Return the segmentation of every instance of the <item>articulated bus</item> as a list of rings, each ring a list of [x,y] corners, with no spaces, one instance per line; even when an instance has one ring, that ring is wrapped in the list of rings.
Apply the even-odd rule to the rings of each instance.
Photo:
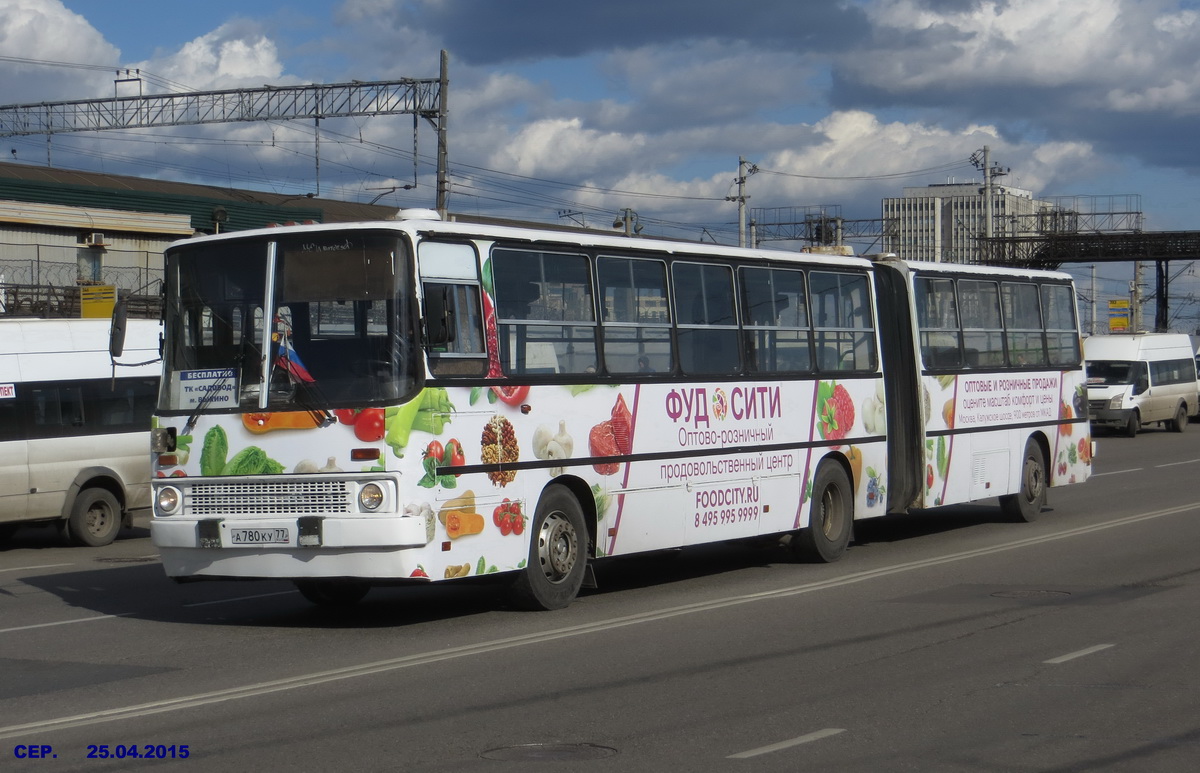
[[[110,324],[105,319],[11,319],[0,319],[0,540],[8,538],[23,524],[55,524],[72,545],[99,546],[112,542],[123,525],[130,525],[134,511],[149,509],[151,464],[147,457],[152,416],[159,387],[160,364],[158,358],[159,323],[155,320],[129,320],[126,330],[128,342],[119,362],[130,366],[118,368],[110,357]]]
[[[733,248],[602,234],[445,222],[425,211],[387,222],[283,227],[176,242],[166,253],[166,343],[152,458],[155,471],[152,535],[168,575],[177,579],[285,578],[316,604],[354,604],[374,585],[506,575],[514,605],[549,610],[570,604],[601,558],[746,538],[785,539],[802,559],[833,562],[845,553],[855,520],[998,496],[1001,510],[1016,521],[1036,518],[1051,487],[1086,481],[1092,454],[1074,289],[1067,274]]]

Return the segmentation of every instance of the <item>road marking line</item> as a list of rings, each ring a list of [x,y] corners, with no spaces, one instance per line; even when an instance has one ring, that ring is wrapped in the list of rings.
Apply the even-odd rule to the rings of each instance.
[[[1119,470],[1100,473],[1092,473],[1088,478],[1094,478],[1127,473],[1144,471],[1144,468],[1131,468],[1129,469]]]
[[[747,751],[729,755],[727,759],[744,759],[762,755],[808,743],[845,732],[845,729],[833,728],[828,728],[789,740]]]
[[[291,594],[298,592],[294,590],[281,591],[240,597],[197,602],[185,603],[183,607],[190,608],[248,600]]]
[[[0,740],[35,733],[66,729],[134,718],[252,697],[500,651],[517,647],[569,638],[766,600],[773,600],[856,584],[865,581],[1060,540],[1161,517],[1200,510],[1200,502],[1134,515],[1042,536],[1023,539],[988,547],[859,572],[835,578],[767,591],[694,603],[567,627],[439,650],[209,692],[16,725],[0,726]]]
[[[1160,468],[1183,465],[1196,463],[1200,461],[1200,459],[1194,459],[1192,460],[1179,461],[1171,463],[1166,463],[1155,465],[1156,468]]]
[[[95,616],[86,618],[81,618],[52,622],[0,629],[0,634],[5,633],[65,625],[133,616],[134,612]]]
[[[1042,662],[1046,664],[1058,664],[1095,653],[1116,646],[1113,644],[1101,644],[1051,659]]]
[[[0,572],[9,572],[29,570],[52,568],[56,568],[75,565],[72,563],[62,563],[60,564],[42,565],[15,567],[0,569]]]

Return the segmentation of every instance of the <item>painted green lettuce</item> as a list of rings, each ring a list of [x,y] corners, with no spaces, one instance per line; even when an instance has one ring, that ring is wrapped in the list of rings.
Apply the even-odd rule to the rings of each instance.
[[[228,441],[224,429],[220,426],[215,426],[206,433],[200,459],[201,474],[205,476],[220,475],[227,462],[228,452]]]
[[[283,471],[283,465],[270,458],[260,447],[250,446],[237,453],[225,464],[220,474],[227,475],[277,474]]]

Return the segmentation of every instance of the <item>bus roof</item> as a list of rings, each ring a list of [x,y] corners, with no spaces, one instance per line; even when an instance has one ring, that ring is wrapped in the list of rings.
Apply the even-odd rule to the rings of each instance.
[[[600,231],[580,229],[575,230],[485,224],[431,219],[420,219],[284,226],[197,237],[174,242],[167,250],[204,243],[279,235],[358,230],[393,230],[407,233],[412,237],[427,236],[453,237],[517,242],[568,245],[580,247],[621,250],[633,249],[670,255],[729,257],[748,259],[792,260],[843,267],[850,265],[868,268],[871,262],[863,257],[828,255],[787,250],[740,248],[716,244],[644,237],[629,237]]]

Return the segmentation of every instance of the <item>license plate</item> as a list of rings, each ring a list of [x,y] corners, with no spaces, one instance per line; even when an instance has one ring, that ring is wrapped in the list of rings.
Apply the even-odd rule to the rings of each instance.
[[[258,545],[291,544],[290,533],[287,528],[229,528],[229,544],[233,546],[250,545]]]

